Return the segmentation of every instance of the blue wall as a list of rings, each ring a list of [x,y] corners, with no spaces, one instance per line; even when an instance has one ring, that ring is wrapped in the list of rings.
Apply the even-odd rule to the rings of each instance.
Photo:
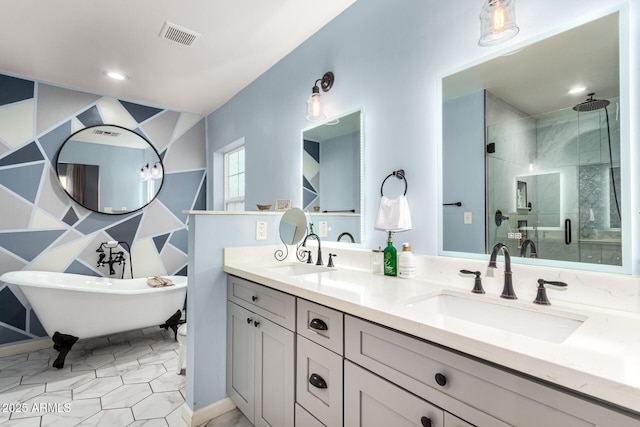
[[[448,237],[443,242],[443,251],[485,253],[485,163],[477,159],[484,159],[485,139],[485,94],[483,90],[444,102],[443,107],[443,139],[447,142],[442,148],[443,163],[449,166],[443,173],[443,203],[462,203],[462,207],[452,206],[443,207],[443,235]],[[472,224],[464,224],[463,212],[472,212]],[[468,189],[475,188],[474,192]]]
[[[474,61],[480,61],[522,42],[583,21],[623,1],[577,0],[553,0],[523,1],[516,4],[521,33],[505,45],[487,49],[478,47],[480,1],[473,4],[466,0],[433,1],[405,0],[400,3],[386,0],[360,0],[266,72],[207,118],[207,141],[210,154],[220,150],[226,145],[244,137],[246,152],[246,206],[250,208],[265,200],[290,199],[293,206],[301,206],[302,152],[301,130],[310,127],[305,118],[305,104],[314,81],[328,71],[335,72],[336,80],[331,92],[322,94],[329,117],[362,108],[364,112],[364,244],[370,248],[385,244],[385,233],[372,230],[379,203],[380,182],[392,171],[404,168],[409,185],[408,197],[414,227],[397,241],[410,241],[415,253],[437,254],[438,212],[443,197],[438,185],[438,148],[441,101],[439,93],[439,78]],[[220,398],[222,367],[205,364],[214,346],[205,340],[215,336],[220,346],[224,330],[219,324],[206,326],[196,323],[197,331],[189,336],[190,349],[194,350],[196,378],[187,378],[188,403],[192,409],[202,408]],[[621,107],[637,118],[640,104],[640,3],[634,0],[629,6],[631,21],[622,25],[624,31],[629,30],[630,63],[622,64],[623,72],[629,73],[631,94],[629,104]],[[202,303],[223,305],[216,299],[224,296],[224,275],[213,270],[202,272]],[[622,178],[631,184],[631,198],[627,212],[640,211],[640,171],[630,168],[630,175]],[[248,216],[233,223],[234,230],[244,230],[244,239],[231,239],[230,243],[255,242],[248,233],[253,233],[256,218]],[[220,266],[219,254],[225,242],[210,242],[207,255]],[[629,141],[637,141],[640,136],[640,121],[630,123]],[[209,184],[221,173],[221,163],[210,165]],[[202,219],[202,233],[215,228],[213,218]],[[640,150],[632,147],[630,164],[640,164]],[[639,265],[640,239],[636,240],[633,263]],[[634,220],[628,229],[638,236],[638,223]],[[211,389],[197,381],[211,380]],[[219,351],[211,360],[221,360],[223,356]],[[212,184],[210,195],[218,197]],[[191,256],[201,256],[196,247]]]
[[[60,271],[98,276],[108,276],[108,268],[96,268],[97,256],[95,251],[101,242],[112,240],[127,241],[131,246],[135,277],[163,274],[187,274],[187,217],[182,210],[204,208],[206,191],[205,180],[205,119],[199,115],[166,110],[11,76],[0,74],[0,204],[2,211],[0,226],[0,273],[18,270],[37,270]],[[52,163],[59,148],[68,136],[84,127],[104,123],[116,124],[144,135],[158,150],[165,164],[165,181],[157,199],[144,209],[130,214],[113,216],[89,211],[73,202],[58,183]],[[18,287],[0,282],[0,345],[26,340],[47,335]]]
[[[517,16],[521,31],[517,37],[503,45],[492,48],[478,48],[480,2],[472,4],[466,0],[435,2],[420,0],[404,0],[401,5],[385,0],[362,0],[357,2],[207,118],[209,150],[214,151],[241,137],[245,136],[247,165],[246,186],[247,207],[264,200],[291,199],[293,206],[301,206],[301,131],[310,125],[305,119],[305,104],[314,81],[328,71],[334,71],[336,81],[330,92],[322,94],[327,114],[332,117],[361,107],[364,112],[364,242],[366,247],[376,247],[384,242],[384,232],[372,230],[379,201],[379,184],[389,172],[404,168],[410,188],[407,196],[412,212],[413,230],[403,233],[402,241],[409,240],[416,253],[437,254],[439,197],[443,196],[438,189],[438,150],[440,109],[439,82],[441,77],[472,62],[481,60],[529,39],[536,38],[588,19],[622,1],[566,0],[559,2],[553,0],[523,1],[517,4]],[[623,70],[630,72],[631,88],[630,105],[624,106],[633,118],[638,116],[640,61],[640,5],[633,0],[630,5],[630,64],[623,64]],[[640,133],[640,122],[632,121],[629,140],[635,141]],[[637,194],[640,174],[635,172],[625,178],[633,183],[632,194]],[[640,197],[632,197],[627,212],[639,212]],[[633,264],[638,264],[640,245],[638,241],[634,257]],[[632,149],[633,162],[638,163],[639,151]],[[634,218],[632,231],[639,228]],[[213,176],[220,172],[213,168]]]

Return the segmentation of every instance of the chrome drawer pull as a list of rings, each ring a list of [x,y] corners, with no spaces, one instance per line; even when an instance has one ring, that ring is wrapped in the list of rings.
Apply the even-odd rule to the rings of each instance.
[[[328,387],[326,382],[322,377],[315,373],[312,373],[309,379],[309,383],[313,386],[320,389],[327,389]]]
[[[313,329],[321,331],[325,331],[329,329],[328,328],[327,324],[322,320],[317,318],[313,318],[309,324],[309,327]]]

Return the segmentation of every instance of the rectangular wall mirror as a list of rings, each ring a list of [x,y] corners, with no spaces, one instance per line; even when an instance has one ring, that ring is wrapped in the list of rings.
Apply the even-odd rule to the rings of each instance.
[[[624,153],[621,142],[621,106],[619,16],[618,11],[525,46],[514,52],[498,56],[442,78],[442,169],[441,254],[488,254],[497,242],[506,244],[512,257],[527,257],[526,263],[552,265],[556,262],[571,262],[585,269],[623,271],[624,207],[629,184],[621,181]]]
[[[321,238],[331,241],[337,241],[360,244],[362,236],[361,223],[362,199],[361,184],[362,158],[362,112],[359,110],[330,120],[319,125],[303,131],[302,136],[303,153],[302,164],[303,175],[302,186],[303,209],[309,213],[314,226],[314,230]]]

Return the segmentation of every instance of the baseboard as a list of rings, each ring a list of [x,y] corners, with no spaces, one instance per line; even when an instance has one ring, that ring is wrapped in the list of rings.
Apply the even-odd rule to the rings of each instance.
[[[189,427],[194,427],[202,425],[215,418],[235,409],[236,406],[231,399],[227,397],[219,401],[213,403],[203,408],[193,411],[185,403],[182,410],[182,417]]]
[[[18,354],[31,352],[40,350],[54,346],[53,345],[51,339],[48,337],[44,337],[42,338],[32,339],[22,342],[0,346],[0,357],[12,356]]]

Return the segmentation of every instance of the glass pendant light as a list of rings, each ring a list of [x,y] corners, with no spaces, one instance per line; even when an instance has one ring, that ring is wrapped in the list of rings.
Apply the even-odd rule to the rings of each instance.
[[[481,36],[477,44],[483,47],[496,45],[515,37],[519,31],[515,16],[515,0],[486,0],[480,15],[481,27]]]

